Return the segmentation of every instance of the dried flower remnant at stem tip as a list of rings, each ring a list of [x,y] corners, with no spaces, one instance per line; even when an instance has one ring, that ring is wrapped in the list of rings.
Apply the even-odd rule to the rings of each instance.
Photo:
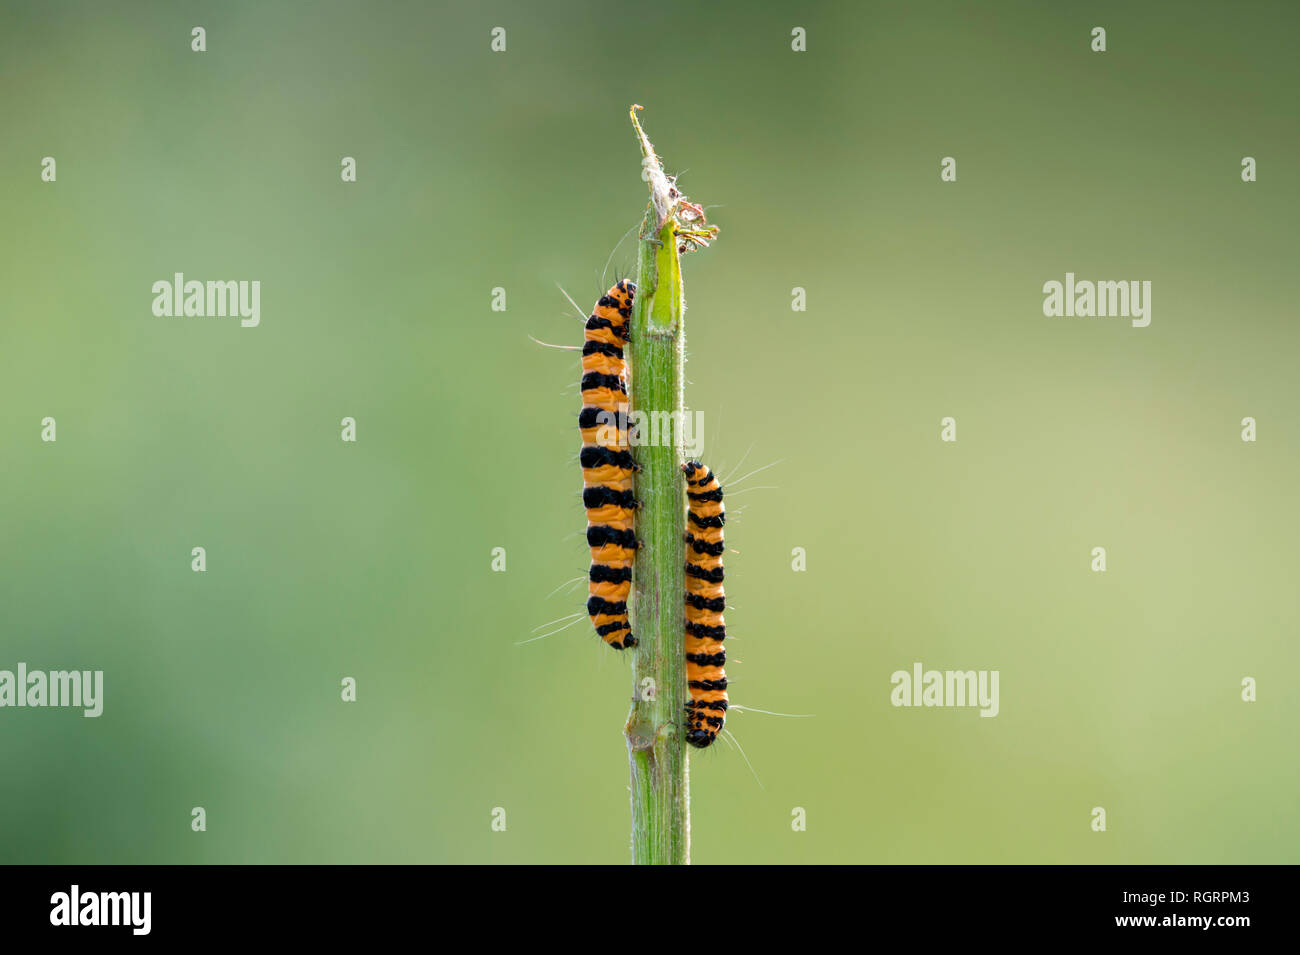
[[[629,114],[638,138],[642,154],[643,176],[649,187],[651,203],[655,214],[655,232],[660,234],[671,222],[673,235],[678,244],[678,254],[684,254],[707,246],[719,233],[718,226],[709,226],[702,206],[688,201],[676,186],[676,178],[665,175],[662,162],[641,126],[636,113],[644,107],[634,104],[630,109]]]
[[[640,124],[636,113],[644,107],[634,104],[630,109],[629,114],[638,138],[642,155],[643,177],[648,184],[652,203],[655,210],[656,221],[655,225],[656,231],[661,230],[668,222],[673,204],[672,193],[676,191],[663,171],[662,164]]]

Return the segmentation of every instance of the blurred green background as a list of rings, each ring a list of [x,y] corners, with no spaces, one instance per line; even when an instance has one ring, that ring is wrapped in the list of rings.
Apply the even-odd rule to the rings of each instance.
[[[629,819],[623,724],[631,688],[629,661],[603,647],[585,623],[521,647],[539,624],[580,609],[586,560],[576,458],[577,354],[538,347],[582,338],[557,282],[585,308],[635,257],[628,231],[646,201],[626,108],[635,101],[669,168],[724,232],[712,249],[687,258],[689,405],[705,414],[707,460],[722,474],[780,463],[730,490],[728,585],[732,700],[814,719],[736,713],[729,721],[762,783],[724,744],[691,759],[695,862],[1298,862],[1296,469],[1300,468],[1296,242],[1296,7],[1285,4],[1044,4],[736,3],[6,3],[0,13],[1,177],[5,226],[0,249],[0,667],[104,669],[105,712],[0,709],[0,862],[627,862]],[[889,674],[912,666],[1001,670],[1001,713],[891,707]],[[260,279],[262,322],[153,317],[151,283],[179,271],[194,279]],[[1043,282],[1078,277],[1153,282],[1153,323],[1043,317]],[[1089,571],[1093,546],[1108,548],[1108,573]],[[941,157],[958,159],[958,182],[939,181]],[[357,158],[359,181],[340,182],[341,157]],[[1089,51],[1094,25],[1108,28],[1108,52]],[[341,417],[356,417],[358,443],[340,441]],[[1108,832],[1090,831],[1091,807],[1108,809]],[[1259,680],[1258,703],[1239,700],[1244,676]],[[957,444],[938,440],[946,415],[958,419]],[[41,157],[57,158],[57,183],[40,181]],[[191,572],[191,547],[207,548],[208,572]],[[1259,182],[1240,181],[1245,155],[1259,160]],[[1258,443],[1239,440],[1245,415],[1258,419]],[[358,680],[358,702],[340,702],[342,677]],[[190,52],[193,26],[206,27],[207,53]],[[58,442],[40,442],[44,416],[57,418]],[[807,53],[790,51],[792,27],[807,29]],[[507,548],[507,572],[491,572],[491,548]],[[488,50],[494,26],[507,29],[507,52]],[[207,832],[190,831],[193,806],[207,809]],[[807,548],[807,572],[791,572],[793,547]],[[808,311],[791,311],[793,287],[807,289]],[[791,832],[792,808],[807,810],[807,832]],[[492,288],[507,289],[507,311],[490,310]]]

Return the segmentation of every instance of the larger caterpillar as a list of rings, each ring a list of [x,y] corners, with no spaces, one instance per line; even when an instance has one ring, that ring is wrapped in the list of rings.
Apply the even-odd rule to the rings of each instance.
[[[596,631],[611,647],[620,650],[637,645],[629,624],[627,603],[637,543],[634,528],[634,512],[638,504],[633,495],[633,475],[638,468],[628,448],[627,369],[622,348],[629,338],[628,328],[636,286],[629,280],[619,280],[598,302],[587,322],[582,357],[580,429],[583,444],[580,455],[584,483],[583,500],[588,519],[587,540],[591,554],[587,610]]]
[[[722,488],[711,470],[695,460],[682,465],[687,484],[688,528],[684,536],[686,545],[685,640],[686,667],[690,700],[686,704],[686,742],[702,749],[711,744],[723,727],[728,701],[723,642],[726,636],[723,612],[725,607],[723,562],[725,510]]]

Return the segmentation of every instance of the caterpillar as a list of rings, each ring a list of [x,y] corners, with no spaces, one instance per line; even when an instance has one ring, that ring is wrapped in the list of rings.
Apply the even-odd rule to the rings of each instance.
[[[723,561],[725,510],[722,488],[712,471],[696,460],[681,465],[687,484],[688,528],[684,536],[686,546],[685,647],[689,700],[686,704],[686,742],[698,748],[709,747],[723,727],[728,701],[723,642],[726,637],[723,613],[725,605]]]
[[[628,448],[627,369],[622,346],[629,341],[629,323],[636,284],[621,279],[600,298],[587,322],[582,357],[582,407],[578,417],[582,443],[580,459],[584,483],[583,502],[587,512],[587,540],[591,555],[587,611],[598,635],[612,648],[620,650],[637,645],[629,624],[627,603],[637,542],[634,527],[634,514],[638,504],[633,495],[633,475],[638,469]]]

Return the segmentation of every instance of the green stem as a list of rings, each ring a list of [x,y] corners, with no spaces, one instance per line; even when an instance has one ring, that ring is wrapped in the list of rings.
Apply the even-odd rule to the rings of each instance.
[[[684,299],[670,187],[634,114],[632,118],[641,143],[651,198],[639,238],[637,288],[631,323],[629,358],[632,409],[639,412],[641,442],[632,451],[641,469],[636,477],[636,495],[642,506],[637,517],[638,550],[634,566],[633,631],[639,641],[634,663],[634,701],[625,727],[630,759],[633,863],[639,864],[689,864],[689,774],[681,721],[686,698],[683,622],[685,512],[680,423],[684,409]]]

